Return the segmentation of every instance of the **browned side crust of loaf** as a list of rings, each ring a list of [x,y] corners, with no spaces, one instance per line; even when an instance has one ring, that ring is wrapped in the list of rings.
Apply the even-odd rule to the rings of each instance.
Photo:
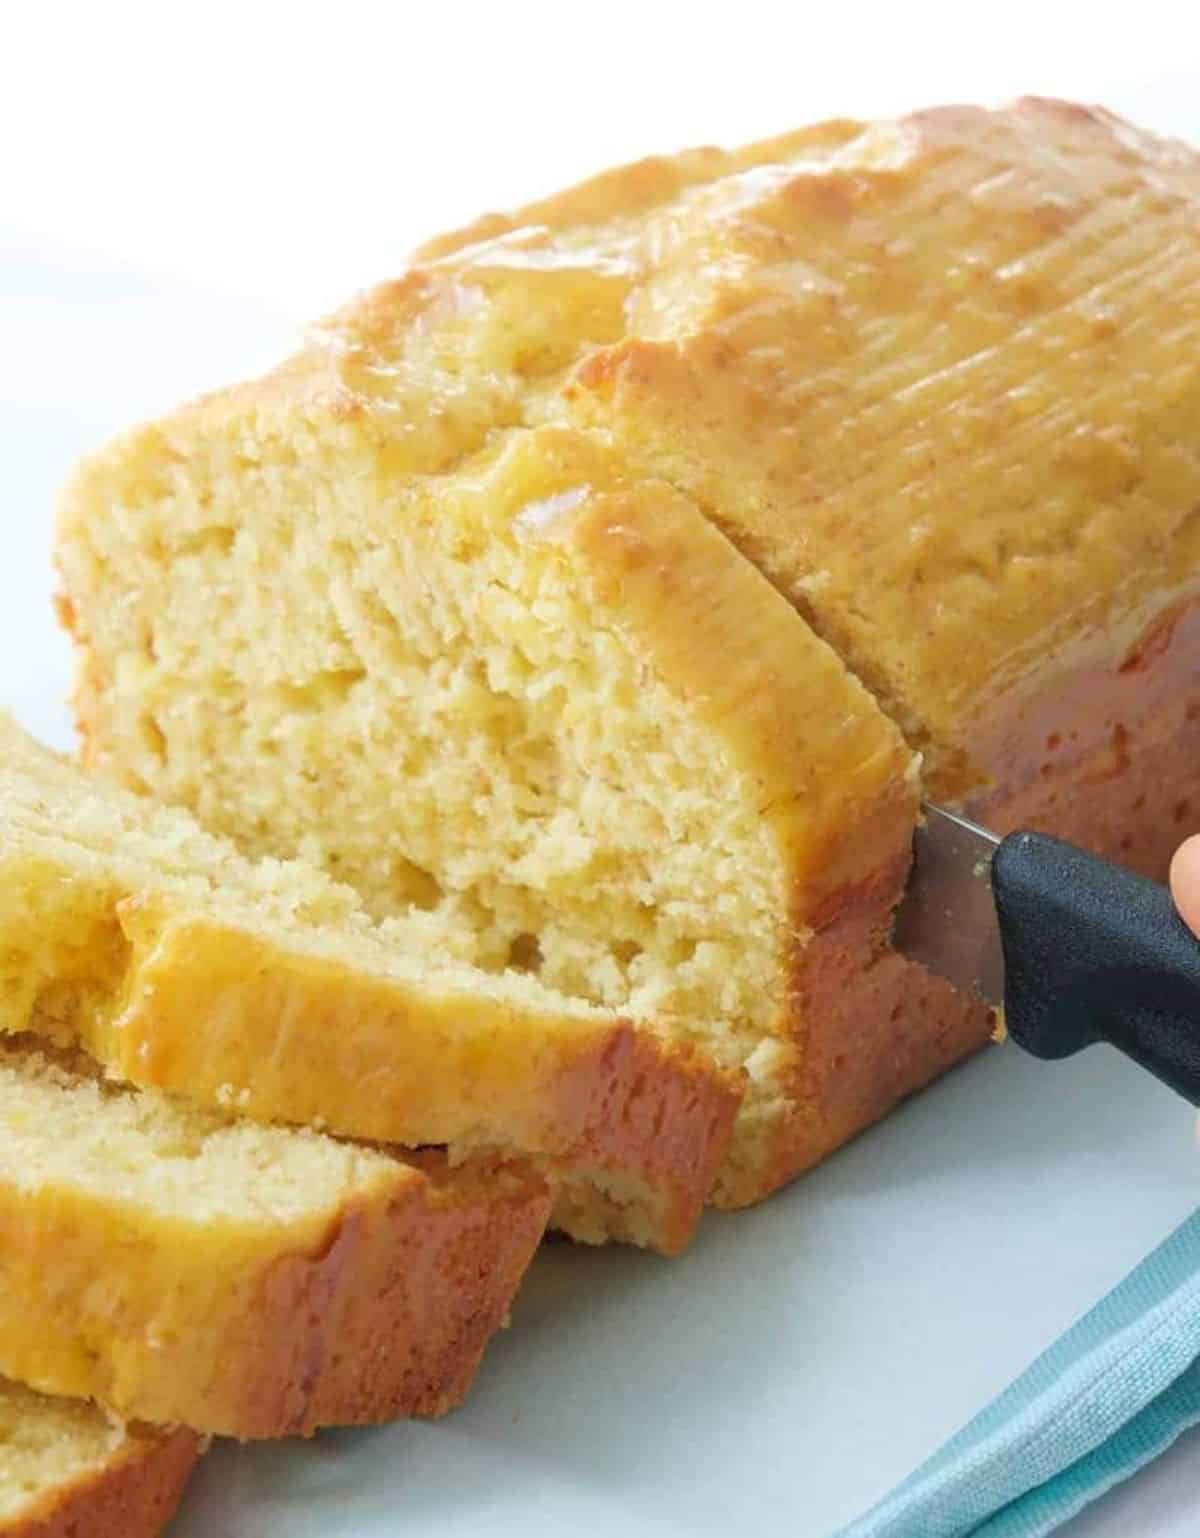
[[[1200,601],[1169,606],[1115,660],[1091,662],[1007,709],[985,740],[995,785],[967,803],[971,814],[1001,832],[1024,826],[1054,833],[1161,880],[1180,839],[1200,826]],[[813,941],[798,952],[793,995],[806,1046],[798,1073],[797,1097],[808,1110],[783,1126],[765,1184],[728,1190],[720,1204],[734,1207],[751,1202],[808,1168],[988,1041],[993,1027],[992,1013],[886,946],[891,915],[908,867],[893,865],[869,885],[846,891]]]
[[[200,1439],[185,1429],[166,1434],[130,1428],[125,1446],[102,1466],[50,1491],[15,1519],[0,1524],[2,1538],[155,1538],[172,1518],[200,1452]]]
[[[507,1321],[513,1299],[544,1232],[549,1213],[550,1194],[540,1181],[509,1176],[503,1198],[485,1166],[475,1171],[470,1193],[460,1172],[449,1170],[439,1155],[422,1160],[431,1180],[429,1195],[409,1198],[417,1213],[415,1222],[400,1208],[361,1240],[347,1229],[334,1242],[366,1250],[357,1285],[341,1286],[334,1280],[323,1341],[325,1356],[312,1359],[319,1372],[303,1407],[296,1396],[295,1430],[307,1432],[321,1425],[387,1421],[399,1415],[441,1416],[462,1402],[475,1379],[486,1343]],[[306,1318],[301,1302],[322,1306],[300,1275],[296,1303],[289,1302],[290,1277],[277,1277],[282,1316]],[[331,1280],[340,1269],[330,1249]]]
[[[725,1181],[716,1194],[717,1206],[747,1206],[802,1173],[986,1042],[993,1028],[992,1012],[899,955],[886,944],[892,917],[910,865],[907,854],[890,862],[870,880],[840,894],[827,908],[828,919],[796,956],[791,994],[795,1034],[802,1047],[792,1081],[795,1111],[781,1122],[770,1156],[761,1172],[748,1172],[741,1182]]]
[[[732,1074],[718,1074],[710,1060],[682,1044],[653,1043],[644,1031],[622,1028],[614,1034],[606,1073],[596,1077],[588,1092],[583,1136],[573,1151],[570,1166],[583,1171],[585,1189],[592,1175],[633,1171],[658,1201],[654,1247],[663,1254],[677,1254],[688,1245],[717,1177],[741,1099],[741,1088]],[[606,1211],[609,1236],[637,1241],[637,1230],[626,1225],[620,1200],[606,1201],[602,1187],[592,1185],[586,1190],[587,1202],[595,1214]],[[563,1183],[555,1222],[572,1232],[570,1185]],[[664,1045],[671,1047],[677,1071],[665,1078],[659,1068]]]
[[[189,1246],[186,1233],[121,1232],[121,1214],[72,1204],[23,1203],[19,1194],[0,1191],[0,1366],[10,1376],[42,1390],[95,1399],[123,1417],[246,1439],[308,1434],[323,1425],[374,1423],[410,1415],[439,1416],[464,1399],[489,1338],[502,1324],[548,1219],[551,1194],[539,1178],[489,1164],[451,1171],[433,1154],[421,1159],[427,1178],[398,1164],[397,1180],[346,1201],[316,1248],[287,1250],[286,1233],[219,1245]]]
[[[1171,856],[1183,837],[1200,828],[1200,598],[1174,602],[1160,613],[1116,660],[1082,665],[1061,683],[1028,696],[999,722],[986,745],[986,761],[998,785],[968,800],[970,813],[1002,833],[1024,826],[1051,832],[1162,881]]]

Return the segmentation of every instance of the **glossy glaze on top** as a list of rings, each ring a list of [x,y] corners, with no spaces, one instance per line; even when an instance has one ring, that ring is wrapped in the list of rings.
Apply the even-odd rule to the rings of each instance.
[[[791,598],[929,754],[940,795],[978,781],[969,742],[1014,691],[1111,649],[1195,583],[1200,547],[1200,161],[1190,149],[1139,132],[1102,111],[1030,99],[1004,112],[949,106],[892,123],[832,122],[732,153],[707,149],[624,167],[510,216],[493,216],[425,247],[405,276],[358,301],[318,335],[304,366],[330,369],[346,401],[395,412],[399,469],[438,474],[485,448],[496,429],[563,420],[613,437],[630,463],[683,488]]]

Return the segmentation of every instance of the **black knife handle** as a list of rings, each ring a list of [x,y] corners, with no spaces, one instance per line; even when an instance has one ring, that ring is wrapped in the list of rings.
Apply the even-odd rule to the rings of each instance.
[[[1005,1012],[1008,1034],[1023,1048],[1045,1060],[1064,1057],[1098,1041],[1110,1042],[1195,1105],[1200,1105],[1200,942],[1180,919],[1166,887],[1049,836],[1021,831],[1004,838],[993,857],[992,881],[1005,959]]]

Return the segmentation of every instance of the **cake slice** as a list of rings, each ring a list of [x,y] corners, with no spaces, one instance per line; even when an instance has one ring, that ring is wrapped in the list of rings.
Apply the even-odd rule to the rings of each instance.
[[[378,1142],[447,1145],[452,1158],[501,1150],[537,1156],[562,1189],[555,1222],[584,1239],[611,1234],[674,1251],[688,1239],[714,1175],[738,1101],[738,1085],[695,1051],[598,1008],[557,996],[520,970],[493,976],[459,960],[435,921],[375,924],[349,889],[298,863],[252,862],[178,812],[105,785],[38,745],[8,719],[0,719],[0,1031],[39,1033],[61,1047],[83,1046],[117,1078],[271,1122],[295,1122]]]
[[[84,1402],[47,1397],[12,1382],[0,1380],[0,1538],[156,1538],[171,1518],[201,1449],[198,1437],[184,1429],[169,1433],[120,1424]]]
[[[805,1167],[988,1037],[989,1013],[892,953],[886,942],[921,792],[961,802],[1001,826],[1031,821],[1153,870],[1200,807],[1200,369],[1200,158],[1096,111],[1034,100],[999,113],[952,107],[880,124],[830,122],[733,152],[702,150],[634,165],[430,244],[404,272],[334,315],[280,368],[129,433],[88,461],[64,494],[58,530],[63,616],[79,644],[78,718],[89,762],[264,854],[303,854],[361,892],[365,904],[487,970],[522,967],[559,992],[654,1021],[746,1075],[746,1093],[713,1196],[724,1205],[751,1201]]]
[[[0,1372],[41,1391],[99,1402],[122,1418],[248,1439],[310,1432],[320,1425],[372,1422],[411,1414],[438,1415],[460,1401],[472,1381],[487,1340],[501,1324],[545,1224],[551,1197],[537,1176],[497,1165],[450,1171],[436,1154],[414,1164],[312,1133],[233,1120],[93,1077],[85,1060],[52,1059],[18,1038],[0,1041]]]

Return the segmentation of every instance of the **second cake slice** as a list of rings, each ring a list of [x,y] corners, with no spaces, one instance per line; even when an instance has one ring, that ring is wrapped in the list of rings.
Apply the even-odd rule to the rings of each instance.
[[[373,923],[351,892],[299,862],[247,861],[227,841],[206,835],[189,816],[101,784],[2,719],[0,723],[0,1030],[34,1032],[65,1048],[81,1044],[116,1077],[271,1122],[309,1124],[348,1136],[409,1145],[448,1145],[453,1156],[499,1149],[543,1158],[562,1187],[556,1222],[580,1238],[621,1237],[670,1251],[685,1243],[708,1193],[735,1114],[740,1090],[707,1057],[598,1008],[569,1000],[516,971],[494,976],[452,959],[449,937],[415,923]]]

